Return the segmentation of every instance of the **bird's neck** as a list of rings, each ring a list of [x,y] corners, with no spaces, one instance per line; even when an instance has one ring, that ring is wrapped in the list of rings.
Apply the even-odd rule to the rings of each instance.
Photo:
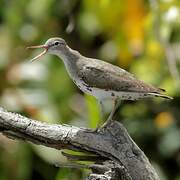
[[[67,46],[65,47],[67,48],[65,48],[61,51],[56,54],[63,60],[65,64],[68,63],[72,63],[76,61],[76,60],[80,58],[80,56],[81,56],[79,52],[74,50]]]
[[[65,65],[66,69],[67,70],[69,74],[72,79],[75,78],[76,78],[76,77],[78,73],[78,64],[79,64],[78,62],[82,59],[81,56],[82,56],[79,52],[74,50],[67,46],[66,47],[64,50],[56,54],[58,56],[62,59]]]

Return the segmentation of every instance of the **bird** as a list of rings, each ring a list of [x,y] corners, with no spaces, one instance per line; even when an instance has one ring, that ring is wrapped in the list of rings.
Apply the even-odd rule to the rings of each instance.
[[[80,90],[95,97],[102,105],[103,100],[109,99],[114,102],[114,106],[104,126],[103,127],[107,126],[112,119],[114,114],[118,108],[122,100],[130,100],[134,101],[137,100],[150,98],[154,97],[158,97],[168,99],[174,99],[166,94],[164,94],[165,90],[144,82],[138,79],[132,74],[116,65],[97,59],[86,57],[82,55],[77,51],[72,49],[67,45],[66,41],[62,38],[54,37],[49,39],[42,45],[32,46],[26,48],[31,49],[35,49],[40,48],[45,50],[30,61],[33,62],[46,54],[50,54],[58,56],[63,62],[70,77]]]

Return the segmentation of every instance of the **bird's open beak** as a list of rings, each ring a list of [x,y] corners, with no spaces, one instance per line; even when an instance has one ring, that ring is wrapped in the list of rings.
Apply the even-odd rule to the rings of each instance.
[[[44,51],[29,61],[33,62],[38,59],[42,56],[47,53],[49,47],[46,45],[39,45],[37,46],[31,46],[26,48],[28,49],[32,49],[43,48],[44,50]]]

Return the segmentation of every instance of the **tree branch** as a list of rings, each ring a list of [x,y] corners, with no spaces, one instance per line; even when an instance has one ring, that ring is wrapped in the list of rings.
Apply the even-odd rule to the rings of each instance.
[[[94,164],[88,166],[92,171],[88,178],[89,180],[96,179],[104,180],[108,179],[113,180],[119,179],[128,180],[159,180],[159,179],[155,171],[144,154],[134,142],[128,134],[127,130],[123,126],[122,124],[114,120],[109,126],[102,129],[98,132],[88,132],[88,129],[80,128],[68,125],[50,124],[45,123],[36,121],[22,116],[14,113],[8,112],[2,108],[0,108],[0,131],[6,136],[13,139],[18,139],[31,142],[37,144],[39,144],[53,148],[60,149],[69,149],[79,151],[83,151],[90,152],[97,156]],[[74,158],[73,156],[69,156],[70,158]],[[98,158],[98,156],[103,157],[104,158]]]

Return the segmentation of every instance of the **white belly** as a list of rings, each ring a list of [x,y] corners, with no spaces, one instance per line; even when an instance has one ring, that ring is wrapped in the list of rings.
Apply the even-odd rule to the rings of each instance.
[[[115,99],[120,98],[122,100],[136,100],[144,98],[152,97],[152,95],[150,94],[145,93],[129,92],[118,91],[104,90],[98,88],[92,87],[92,88],[86,85],[81,81],[80,80],[78,81],[74,81],[74,82],[79,88],[80,89],[85,93],[87,93],[91,95],[96,97],[96,98],[100,100],[109,99]]]

